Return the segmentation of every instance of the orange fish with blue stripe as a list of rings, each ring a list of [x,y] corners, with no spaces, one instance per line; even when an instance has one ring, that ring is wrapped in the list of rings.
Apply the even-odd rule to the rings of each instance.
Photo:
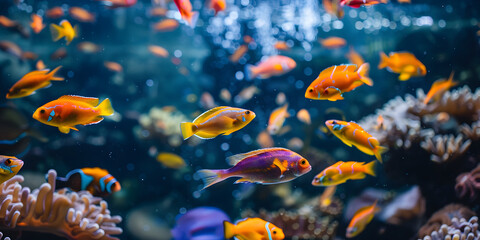
[[[20,98],[28,96],[34,94],[36,90],[44,88],[51,86],[51,81],[63,81],[65,78],[55,76],[56,72],[62,67],[60,66],[51,71],[48,69],[33,71],[29,73],[24,76],[17,82],[12,86],[6,96],[7,99]]]
[[[368,77],[369,65],[370,64],[366,63],[361,65],[357,70],[357,65],[344,65],[332,66],[322,71],[316,79],[310,84],[305,93],[305,98],[316,100],[327,100],[332,101],[343,100],[343,93],[351,91],[364,84],[371,86],[373,85],[373,81]]]
[[[374,155],[382,163],[382,159],[381,154],[388,150],[386,147],[380,146],[378,139],[377,139],[367,132],[359,125],[352,121],[348,122],[337,120],[329,120],[325,122],[328,129],[338,138],[347,145],[351,147],[352,145],[356,147],[361,151],[369,155]]]
[[[452,87],[453,87],[459,84],[457,83],[459,82],[453,81],[454,72],[452,72],[450,76],[447,80],[443,79],[438,80],[433,83],[423,102],[424,104],[428,104],[429,103],[432,98],[436,101],[438,101],[442,95]]]
[[[96,167],[97,168],[88,168],[76,169],[71,171],[67,174],[65,178],[61,177],[56,177],[56,187],[60,189],[61,188],[69,188],[74,191],[89,191],[92,195],[100,197],[104,197],[108,196],[113,193],[121,190],[121,185],[107,170]]]
[[[340,161],[335,164],[327,168],[317,175],[312,181],[312,185],[317,186],[331,186],[338,185],[344,183],[348,180],[364,179],[368,173],[368,175],[375,176],[375,161],[366,164],[362,162],[356,162],[352,161],[346,162]]]
[[[388,57],[384,52],[380,52],[380,62],[377,69],[387,68],[388,71],[400,74],[398,79],[401,81],[407,81],[412,77],[416,77],[425,76],[427,72],[425,65],[416,58],[412,53],[406,52],[391,52]]]
[[[229,239],[233,238],[241,240],[283,240],[285,237],[283,230],[274,225],[259,218],[248,218],[238,221],[234,224],[224,220],[224,231],[225,239]]]
[[[99,104],[99,99],[97,98],[86,97],[71,95],[65,95],[38,108],[33,114],[33,118],[47,125],[58,127],[59,131],[66,134],[70,132],[71,129],[78,131],[75,127],[77,125],[89,125],[99,123],[104,119],[103,116],[108,116],[114,113],[110,100],[107,98]]]
[[[200,115],[192,122],[184,122],[180,125],[184,141],[194,135],[202,139],[210,139],[222,134],[225,135],[229,135],[234,132],[239,130],[251,122],[256,116],[254,112],[249,110],[224,106],[220,106],[209,110]]]
[[[380,210],[377,206],[376,208],[377,200],[375,200],[375,202],[370,206],[366,206],[359,209],[355,212],[354,216],[350,222],[347,228],[346,235],[347,238],[351,238],[357,236],[362,232],[363,232],[368,224],[373,220],[375,213],[379,211]]]

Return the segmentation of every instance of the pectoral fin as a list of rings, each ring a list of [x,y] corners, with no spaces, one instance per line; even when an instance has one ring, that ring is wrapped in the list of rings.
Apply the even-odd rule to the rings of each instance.
[[[343,143],[350,147],[352,147],[352,144],[342,138],[339,138]]]
[[[408,73],[402,72],[399,77],[398,79],[401,81],[406,81],[410,79],[411,75]]]
[[[252,183],[252,181],[246,178],[241,178],[237,180],[233,183],[235,184],[242,183]]]
[[[59,131],[65,134],[68,134],[70,131],[70,129],[77,131],[78,131],[78,129],[74,127],[66,126],[61,126],[57,128],[60,130]]]
[[[287,166],[285,166],[281,163],[279,159],[275,158],[274,162],[272,163],[279,168],[281,172],[281,176],[283,176],[284,172],[287,171],[288,164]]]

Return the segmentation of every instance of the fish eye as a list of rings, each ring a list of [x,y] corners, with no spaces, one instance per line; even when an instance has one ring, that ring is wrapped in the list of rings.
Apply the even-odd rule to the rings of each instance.
[[[332,124],[336,124],[338,123],[334,120],[333,122],[332,120]]]
[[[249,114],[250,114],[250,111],[247,111],[244,113]]]
[[[301,162],[301,165],[305,165],[306,163],[305,159],[304,161],[303,159]]]
[[[44,108],[43,110],[42,108],[40,111],[41,114],[44,114],[45,112]]]
[[[310,90],[309,88],[309,92],[312,93],[313,91],[312,87]]]
[[[276,234],[278,232],[274,231],[273,230],[273,234]]]
[[[7,166],[10,165],[11,165],[12,161],[10,158],[6,160],[5,163]]]

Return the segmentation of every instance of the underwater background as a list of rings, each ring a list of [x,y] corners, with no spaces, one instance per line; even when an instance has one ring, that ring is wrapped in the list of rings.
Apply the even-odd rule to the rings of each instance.
[[[197,207],[214,207],[220,209],[231,222],[248,217],[259,217],[283,229],[286,239],[345,239],[346,229],[356,210],[376,201],[380,209],[365,230],[353,239],[426,239],[447,239],[444,235],[459,235],[461,239],[480,239],[477,223],[480,203],[479,149],[480,145],[480,69],[480,1],[414,0],[410,3],[389,2],[355,8],[343,5],[344,17],[340,18],[325,11],[325,0],[226,0],[226,8],[215,15],[206,0],[191,0],[193,10],[200,12],[195,28],[186,24],[172,0],[139,0],[130,6],[111,8],[101,1],[85,0],[70,1],[0,0],[0,14],[17,23],[0,25],[0,93],[5,94],[24,75],[36,69],[37,60],[42,60],[50,70],[62,65],[57,75],[66,79],[23,99],[0,99],[0,155],[15,156],[25,162],[19,174],[26,179],[21,185],[32,189],[41,187],[50,168],[65,177],[71,170],[92,167],[106,169],[121,184],[121,190],[103,198],[108,204],[109,214],[122,216],[115,226],[124,230],[99,239],[173,239],[172,232],[180,216]],[[284,147],[300,154],[310,162],[312,171],[290,182],[271,185],[253,184],[235,184],[229,179],[203,190],[203,184],[194,173],[201,169],[228,169],[226,157],[268,147]],[[332,119],[355,121],[390,150],[383,155],[383,164],[377,164],[376,175],[338,185],[331,204],[323,208],[320,197],[326,188],[311,185],[312,179],[324,169],[339,161],[371,162],[375,158],[343,143],[325,128],[325,121]],[[78,130],[65,134],[32,118],[35,109],[64,95],[77,95],[111,100],[115,113],[98,124],[79,126]],[[370,64],[369,76],[374,82],[373,86],[362,86],[344,95],[341,101],[313,100],[305,98],[305,92],[321,71],[331,66],[350,63],[347,55],[353,48]],[[216,106],[240,107],[255,112],[256,118],[242,129],[229,135],[204,140],[194,137],[184,141],[180,127],[180,122],[192,122],[198,115]],[[98,239],[91,236],[77,234],[80,230],[59,225],[49,229],[34,221],[16,226],[8,225],[11,219],[0,211],[0,231],[12,239]],[[409,51],[427,67],[426,75],[399,82],[397,74],[378,68],[381,52],[387,53]],[[296,62],[295,68],[281,75],[263,79],[247,79],[247,65],[256,65],[267,57],[276,55],[288,56]],[[432,104],[422,103],[434,80],[448,77],[453,70],[457,84]],[[64,39],[52,42],[50,23],[58,24],[64,19],[79,27],[77,35],[68,46]],[[266,133],[270,113],[286,103],[289,115],[278,135]],[[81,7],[95,16],[93,21],[80,20],[68,12],[70,7]],[[209,234],[223,228],[222,224],[205,229],[199,235],[175,239],[221,239]],[[180,226],[183,232],[192,231],[191,226],[219,216],[199,215]],[[35,34],[30,27],[32,12],[42,16],[46,28]],[[347,43],[333,49],[321,44],[321,39],[341,36]],[[60,6],[64,15],[57,18],[47,17],[47,10]],[[302,109],[308,110],[312,123],[300,121],[296,114]],[[157,26],[164,19],[175,19],[177,23],[164,29]],[[167,157],[161,161],[156,158],[161,153],[174,153],[182,158]],[[168,52],[157,53],[148,48],[152,45],[161,46]],[[76,234],[62,234],[52,228],[64,228]],[[283,41],[288,48],[274,47],[277,41]],[[118,63],[122,69],[111,67],[106,62]],[[24,52],[32,52],[35,56],[25,57]],[[232,60],[232,54],[241,54],[238,59]],[[95,45],[82,46],[85,41]],[[243,45],[244,54],[237,53]]]

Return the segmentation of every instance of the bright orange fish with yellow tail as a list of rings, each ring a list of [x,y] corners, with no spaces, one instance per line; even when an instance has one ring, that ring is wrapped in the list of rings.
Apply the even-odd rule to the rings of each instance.
[[[347,162],[340,161],[335,164],[327,168],[317,175],[315,177],[312,182],[312,185],[317,186],[331,186],[338,185],[344,183],[348,180],[364,179],[366,176],[366,174],[373,176],[375,176],[375,161],[366,164],[362,162],[355,162],[353,161]]]
[[[61,132],[66,134],[70,132],[71,129],[78,131],[75,127],[77,125],[87,125],[99,123],[104,119],[103,116],[108,116],[114,113],[110,100],[107,98],[99,104],[99,99],[97,98],[86,97],[71,95],[67,95],[59,98],[44,105],[36,110],[33,115],[33,118],[47,125],[57,127]]]
[[[369,65],[370,64],[366,63],[361,65],[357,70],[357,65],[342,65],[330,67],[322,71],[316,79],[310,84],[305,93],[305,98],[317,100],[324,100],[335,101],[344,99],[342,95],[345,92],[349,92],[364,84],[371,86],[373,85],[373,81],[368,77]]]
[[[355,212],[354,216],[350,222],[347,228],[346,235],[347,238],[351,238],[356,236],[363,232],[367,225],[372,221],[375,214],[377,212],[380,210],[376,205],[378,200],[374,200],[376,201],[370,206],[366,206],[359,209]]]
[[[337,120],[329,120],[325,122],[328,129],[338,138],[344,143],[350,147],[353,145],[363,152],[369,155],[374,155],[382,164],[382,159],[381,154],[388,150],[386,147],[381,146],[378,140],[367,132],[358,124],[352,121],[348,122]]]
[[[381,52],[380,55],[381,58],[378,67],[380,69],[387,68],[388,71],[401,74],[398,79],[401,81],[406,81],[413,77],[425,76],[427,72],[425,65],[416,58],[412,53],[406,52],[391,52],[388,57],[385,53]]]
[[[453,81],[454,72],[452,72],[448,80],[442,79],[438,80],[433,83],[430,90],[429,91],[426,96],[423,103],[427,105],[432,98],[436,101],[438,101],[443,94],[444,93],[452,87],[453,87],[459,84],[457,83],[459,82]]]
[[[56,77],[55,74],[62,66],[59,66],[53,70],[49,72],[49,69],[46,69],[37,71],[33,71],[29,73],[24,76],[17,82],[12,86],[6,96],[7,99],[20,98],[28,96],[34,94],[36,90],[43,88],[49,87],[51,85],[51,81],[62,81],[65,79],[61,77]]]

